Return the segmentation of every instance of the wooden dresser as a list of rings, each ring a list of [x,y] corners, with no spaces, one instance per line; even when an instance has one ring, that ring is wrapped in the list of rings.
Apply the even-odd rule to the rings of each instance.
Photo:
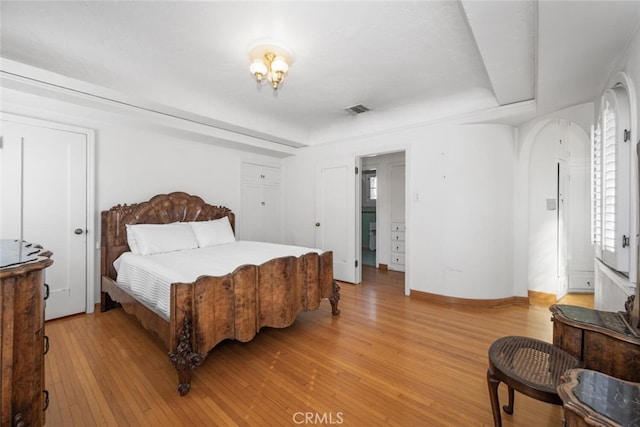
[[[553,305],[549,308],[552,313],[553,329],[553,344],[582,360],[586,369],[597,371],[624,380],[634,382],[640,382],[640,338],[637,330],[631,327],[622,313],[601,311],[568,305]]]
[[[0,330],[1,334],[0,361],[0,376],[1,380],[0,397],[1,404],[0,419],[0,426],[42,426],[45,421],[44,411],[48,405],[48,393],[44,388],[44,358],[49,346],[48,339],[44,334],[44,318],[45,300],[48,296],[48,286],[44,283],[45,271],[53,262],[50,258],[52,254],[38,246],[25,242],[14,240],[0,240]]]

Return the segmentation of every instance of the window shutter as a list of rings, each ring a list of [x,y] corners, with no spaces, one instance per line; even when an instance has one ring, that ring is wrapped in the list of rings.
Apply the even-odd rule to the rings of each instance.
[[[624,129],[628,129],[630,117],[628,98],[624,89],[617,86],[606,91],[602,99],[601,112],[592,134],[592,237],[596,257],[611,268],[623,273],[629,273],[630,199],[630,162],[631,157],[630,144],[624,141]]]
[[[592,174],[592,219],[591,223],[592,229],[592,242],[597,256],[601,256],[602,236],[602,148],[601,127],[599,122],[595,127],[592,127],[592,133],[591,137],[592,143],[592,156],[591,160]]]
[[[603,232],[602,241],[603,249],[612,253],[616,253],[616,193],[617,171],[616,120],[615,115],[609,102],[607,100],[603,114],[603,133],[602,138],[603,154],[603,186],[602,190],[603,202]]]

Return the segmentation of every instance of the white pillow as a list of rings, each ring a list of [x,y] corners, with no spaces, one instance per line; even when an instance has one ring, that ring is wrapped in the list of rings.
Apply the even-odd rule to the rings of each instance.
[[[140,254],[140,250],[137,243],[134,232],[133,232],[131,224],[126,224],[127,242],[129,246],[131,252],[135,254]]]
[[[202,221],[190,222],[194,234],[199,247],[201,248],[211,246],[223,244],[232,243],[236,241],[231,225],[227,216],[222,218],[208,221]]]
[[[192,229],[188,222],[177,222],[168,224],[135,224],[130,227],[133,232],[140,254],[145,255],[197,248],[198,244],[196,240]]]

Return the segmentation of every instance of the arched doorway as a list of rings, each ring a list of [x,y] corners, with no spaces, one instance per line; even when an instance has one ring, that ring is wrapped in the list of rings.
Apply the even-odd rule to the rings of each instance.
[[[590,241],[590,202],[589,137],[581,127],[567,120],[553,119],[540,126],[532,139],[528,161],[528,289],[537,293],[555,294],[558,299],[568,292],[593,292],[593,256]]]

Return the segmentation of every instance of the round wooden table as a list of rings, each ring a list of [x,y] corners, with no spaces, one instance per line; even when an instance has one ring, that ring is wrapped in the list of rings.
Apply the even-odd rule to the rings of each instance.
[[[512,414],[514,409],[514,390],[538,400],[562,406],[562,400],[558,397],[557,388],[561,381],[561,376],[569,369],[581,367],[583,362],[550,343],[527,337],[509,336],[497,340],[489,347],[489,368],[487,372],[487,379],[495,427],[501,427],[501,418],[498,394],[498,387],[501,381],[508,385],[509,404],[502,407],[507,414]]]

